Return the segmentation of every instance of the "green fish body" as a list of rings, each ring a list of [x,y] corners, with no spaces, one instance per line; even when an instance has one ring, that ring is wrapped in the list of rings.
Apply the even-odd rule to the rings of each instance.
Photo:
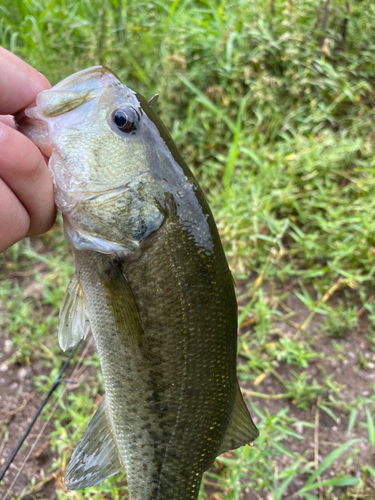
[[[50,158],[49,165],[54,179],[56,202],[63,214],[66,236],[74,248],[76,271],[67,291],[61,310],[59,338],[63,350],[73,345],[91,329],[98,350],[106,393],[105,400],[92,419],[67,468],[64,485],[70,489],[79,489],[94,485],[125,468],[131,500],[193,500],[197,498],[203,472],[211,466],[218,455],[253,441],[258,434],[241,395],[236,375],[237,307],[234,286],[213,217],[202,192],[150,102],[124,85],[106,68],[94,67],[71,76],[38,96],[36,106],[27,110],[19,126]]]

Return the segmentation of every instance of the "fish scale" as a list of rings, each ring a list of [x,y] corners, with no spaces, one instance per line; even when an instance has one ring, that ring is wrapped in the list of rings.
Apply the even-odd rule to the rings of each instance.
[[[203,474],[220,454],[253,441],[258,434],[241,395],[236,375],[237,307],[233,281],[213,217],[203,193],[152,106],[141,96],[124,85],[106,68],[94,67],[71,76],[38,96],[36,106],[26,111],[24,117],[19,119],[19,128],[47,153],[52,154],[49,165],[55,182],[56,202],[63,213],[66,236],[75,250],[76,272],[68,288],[62,307],[59,334],[60,344],[64,350],[87,335],[90,326],[98,351],[106,395],[74,452],[66,471],[65,484],[69,489],[81,489],[97,484],[122,469],[126,469],[130,500],[196,500]]]

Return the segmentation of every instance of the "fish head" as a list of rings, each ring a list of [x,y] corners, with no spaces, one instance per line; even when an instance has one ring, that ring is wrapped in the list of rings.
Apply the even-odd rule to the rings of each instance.
[[[77,250],[92,250],[104,253],[123,252],[134,253],[152,233],[159,229],[172,210],[173,200],[176,195],[190,189],[193,181],[188,179],[180,161],[176,161],[177,151],[166,129],[154,111],[145,99],[122,83],[108,68],[97,66],[73,74],[50,89],[39,94],[35,106],[26,109],[17,119],[19,129],[33,141],[49,159],[49,167],[53,177],[56,203],[63,214],[66,237]]]

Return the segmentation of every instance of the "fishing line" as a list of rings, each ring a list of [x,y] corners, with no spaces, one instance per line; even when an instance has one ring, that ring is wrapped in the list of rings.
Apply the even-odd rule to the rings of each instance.
[[[61,377],[71,359],[81,343],[81,340],[75,347],[61,369],[58,379],[54,383],[46,397],[43,401],[41,406],[34,417],[25,434],[16,448],[2,473],[1,477],[2,479],[7,469],[10,465],[19,449],[30,431],[32,426],[46,403],[51,392],[51,395],[53,386],[55,390],[61,381]],[[30,449],[20,468],[7,491],[3,500],[6,500],[10,492],[13,487],[30,456],[34,450],[35,447],[51,419],[58,405],[60,400],[66,392],[67,387],[66,385],[59,396],[48,417]],[[92,335],[89,340],[74,368],[71,375],[72,379],[80,366],[84,357],[85,357],[92,342]]]
[[[26,431],[19,442],[9,459],[0,475],[0,481],[3,479],[10,465],[13,461],[32,428],[41,412],[48,401],[50,396],[56,389],[60,383],[63,375],[69,363],[77,350],[79,346],[79,342],[73,350],[63,365],[56,380],[55,380],[43,401],[34,416]]]

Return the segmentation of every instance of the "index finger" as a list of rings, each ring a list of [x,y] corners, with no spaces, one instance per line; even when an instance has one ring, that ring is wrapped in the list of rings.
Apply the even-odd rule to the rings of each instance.
[[[4,48],[0,47],[0,115],[13,114],[24,108],[35,100],[38,93],[51,87],[47,79],[35,69]]]

